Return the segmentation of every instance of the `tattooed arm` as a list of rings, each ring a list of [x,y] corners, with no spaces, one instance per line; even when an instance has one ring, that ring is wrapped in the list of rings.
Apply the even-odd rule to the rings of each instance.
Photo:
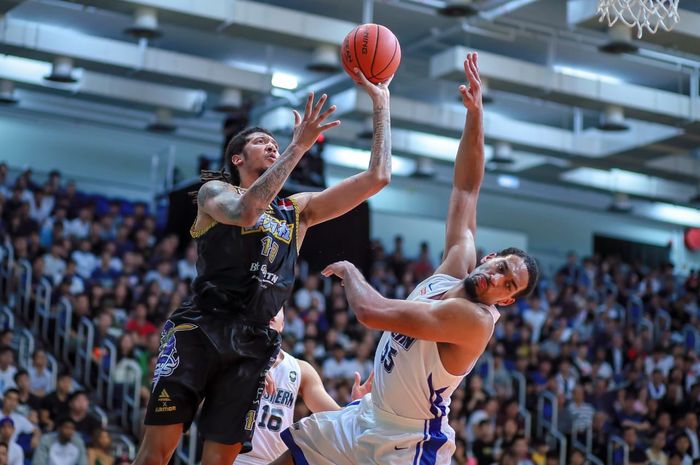
[[[314,106],[313,102],[314,94],[310,93],[307,100],[304,116],[300,116],[298,112],[294,111],[295,121],[294,135],[290,144],[277,161],[244,192],[240,193],[233,185],[219,181],[209,181],[200,188],[197,199],[199,211],[205,213],[218,222],[226,224],[245,226],[253,226],[278,193],[291,172],[305,152],[313,145],[320,134],[328,129],[340,125],[339,121],[322,124],[335,110],[334,105],[321,114],[322,108],[328,96],[324,94]]]
[[[391,174],[390,96],[388,86],[392,79],[377,85],[371,84],[360,72],[356,71],[359,83],[368,92],[373,102],[373,141],[368,169],[363,172],[348,178],[337,184],[321,192],[297,194],[293,197],[298,204],[301,211],[300,222],[302,227],[306,228],[342,215],[355,207],[378,192],[390,182]]]

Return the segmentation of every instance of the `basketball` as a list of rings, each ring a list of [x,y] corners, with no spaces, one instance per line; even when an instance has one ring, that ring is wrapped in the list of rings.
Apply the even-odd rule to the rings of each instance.
[[[369,23],[360,25],[347,34],[343,42],[341,50],[341,60],[344,68],[351,78],[356,79],[353,69],[358,68],[369,81],[375,84],[385,81],[395,73],[399,66],[401,58],[401,51],[399,42],[395,35],[387,27],[377,24]]]

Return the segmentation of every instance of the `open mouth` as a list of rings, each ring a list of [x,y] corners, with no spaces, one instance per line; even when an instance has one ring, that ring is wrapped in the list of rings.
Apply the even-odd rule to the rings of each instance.
[[[477,286],[480,289],[486,289],[488,286],[488,284],[486,280],[483,276],[477,276],[475,279]]]

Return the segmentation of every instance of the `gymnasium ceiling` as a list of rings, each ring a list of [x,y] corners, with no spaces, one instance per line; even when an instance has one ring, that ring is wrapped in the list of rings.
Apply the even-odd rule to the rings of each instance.
[[[597,50],[610,40],[606,28],[595,18],[596,0],[472,0],[480,14],[466,18],[448,18],[437,13],[445,0],[49,0],[0,0],[0,59],[0,79],[14,81],[18,103],[0,108],[3,113],[50,114],[140,130],[153,121],[156,108],[169,109],[178,128],[172,137],[218,142],[223,115],[212,110],[226,96],[236,105],[251,103],[253,116],[277,130],[289,128],[289,106],[298,103],[308,90],[327,91],[338,105],[343,125],[328,136],[333,147],[328,162],[342,164],[347,161],[342,148],[367,149],[369,141],[357,137],[371,112],[367,101],[342,72],[318,73],[306,68],[317,45],[338,46],[347,31],[367,18],[392,28],[401,42],[404,60],[392,85],[395,154],[406,158],[410,172],[418,159],[432,161],[437,182],[447,182],[464,115],[456,90],[462,78],[461,61],[467,50],[479,50],[482,75],[487,78],[492,102],[486,106],[487,155],[509,159],[512,163],[489,163],[490,173],[515,175],[529,186],[604,194],[609,200],[615,192],[628,193],[635,199],[695,207],[692,200],[700,191],[700,103],[698,96],[700,60],[700,1],[681,0],[681,21],[674,32],[633,38],[638,52],[612,55]],[[139,41],[123,31],[134,23],[134,11],[143,5],[157,8],[160,38]],[[77,84],[54,84],[43,79],[56,55],[74,59]],[[602,114],[610,104],[622,108],[629,129],[617,133],[597,128]],[[298,77],[298,89],[271,93],[270,73],[279,71]]]

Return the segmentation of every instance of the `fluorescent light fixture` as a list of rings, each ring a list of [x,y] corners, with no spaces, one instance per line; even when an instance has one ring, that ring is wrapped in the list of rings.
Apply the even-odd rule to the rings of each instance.
[[[323,158],[328,163],[340,166],[362,170],[366,170],[369,164],[370,152],[366,150],[331,145],[327,145],[323,151]],[[398,156],[392,156],[392,174],[399,176],[409,176],[416,170],[416,164],[414,160]]]
[[[700,226],[700,210],[693,208],[680,206],[664,203],[653,203],[648,210],[648,215],[658,220],[681,225],[694,226]]]
[[[279,72],[273,72],[271,82],[272,86],[280,88],[289,90],[293,90],[297,88],[298,84],[298,78],[295,76],[290,74]]]
[[[510,175],[499,175],[497,178],[497,182],[500,187],[511,189],[517,189],[520,185],[520,181],[518,177]]]
[[[619,169],[605,170],[582,167],[562,173],[559,177],[566,181],[581,185],[617,192],[621,192],[634,195],[653,197],[676,201],[685,201],[694,195],[695,188],[686,184],[624,170]]]
[[[553,69],[555,72],[569,76],[607,83],[614,84],[620,84],[624,82],[616,77],[582,69],[561,65],[554,65]]]

